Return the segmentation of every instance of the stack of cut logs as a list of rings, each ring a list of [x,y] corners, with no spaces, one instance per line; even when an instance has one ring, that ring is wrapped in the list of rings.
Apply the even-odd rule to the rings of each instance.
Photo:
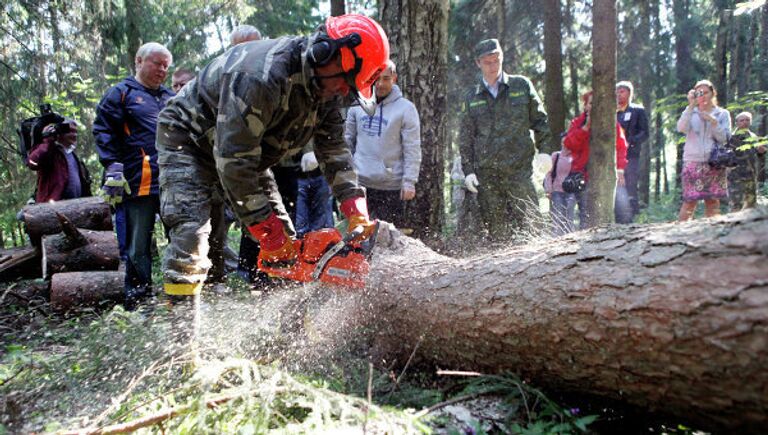
[[[104,300],[120,301],[122,294],[124,272],[119,271],[119,250],[111,219],[109,206],[99,197],[90,197],[55,202],[26,205],[22,211],[23,221],[32,246],[0,251],[0,282],[23,278],[42,277],[50,283],[50,300],[53,307],[60,310],[91,305]]]

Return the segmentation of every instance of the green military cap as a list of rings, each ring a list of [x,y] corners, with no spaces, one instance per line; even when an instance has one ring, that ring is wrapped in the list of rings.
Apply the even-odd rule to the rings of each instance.
[[[474,54],[475,52],[475,59],[485,55],[493,53],[501,53],[502,51],[500,44],[498,39],[493,38],[491,39],[486,39],[479,42],[475,47]]]

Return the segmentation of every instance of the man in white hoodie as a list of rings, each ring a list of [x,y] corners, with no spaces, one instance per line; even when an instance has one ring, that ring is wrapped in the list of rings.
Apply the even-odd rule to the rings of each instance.
[[[358,106],[352,107],[347,114],[345,130],[345,139],[354,152],[354,164],[361,185],[365,186],[369,210],[371,217],[392,223],[399,228],[407,228],[406,203],[415,197],[421,161],[420,121],[418,113],[413,103],[403,97],[400,89],[396,84],[397,76],[395,64],[390,60],[376,83],[377,106],[374,116],[369,116]]]

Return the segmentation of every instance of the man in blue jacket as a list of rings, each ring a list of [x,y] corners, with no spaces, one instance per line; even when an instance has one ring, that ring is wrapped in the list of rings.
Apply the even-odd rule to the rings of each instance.
[[[629,198],[630,210],[621,210],[619,206],[616,211],[616,223],[631,223],[639,211],[638,188],[640,161],[641,150],[644,142],[649,138],[649,127],[647,115],[642,105],[632,103],[633,91],[633,84],[628,81],[621,81],[616,84],[617,110],[617,120],[624,130],[627,143],[627,165],[625,169],[625,188]]]
[[[162,85],[167,78],[169,66],[172,62],[172,55],[162,44],[151,42],[141,46],[135,56],[135,76],[127,78],[108,90],[99,103],[93,129],[100,161],[105,168],[103,192],[106,201],[121,208],[125,218],[125,241],[126,266],[125,291],[126,307],[131,309],[141,297],[149,295],[151,286],[151,243],[156,214],[159,210],[159,198],[157,152],[155,145],[157,118],[160,111],[174,94],[171,90]]]

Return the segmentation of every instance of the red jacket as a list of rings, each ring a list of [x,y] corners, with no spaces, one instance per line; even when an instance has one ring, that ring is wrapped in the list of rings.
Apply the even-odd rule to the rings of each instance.
[[[61,200],[69,178],[68,167],[64,149],[54,142],[52,137],[47,137],[31,151],[27,162],[27,166],[38,173],[35,201],[39,203],[54,200]],[[78,163],[82,193],[81,197],[90,196],[90,176],[82,161],[73,153]]]
[[[585,121],[586,114],[583,113],[572,120],[564,142],[565,147],[571,151],[572,157],[572,161],[571,172],[583,172],[586,180],[588,176],[586,168],[589,158],[589,152],[590,130],[581,129]],[[617,121],[616,126],[616,168],[623,170],[627,164],[627,144],[623,130]]]

